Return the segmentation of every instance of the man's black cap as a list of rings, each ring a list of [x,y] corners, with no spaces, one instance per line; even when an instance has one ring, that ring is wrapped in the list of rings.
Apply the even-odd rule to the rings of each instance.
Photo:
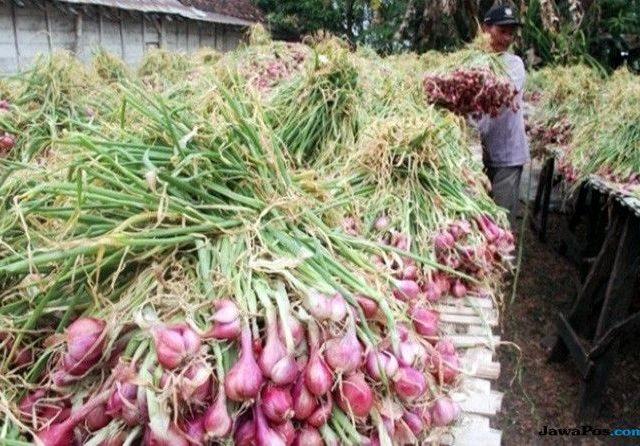
[[[518,18],[516,11],[512,7],[505,5],[499,5],[491,8],[486,14],[484,18],[483,23],[488,25],[509,26],[522,26],[522,24]]]

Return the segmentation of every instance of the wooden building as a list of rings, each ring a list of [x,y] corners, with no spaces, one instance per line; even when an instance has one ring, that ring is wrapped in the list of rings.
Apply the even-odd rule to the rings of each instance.
[[[101,47],[132,65],[138,63],[149,48],[163,48],[173,51],[190,52],[202,47],[211,47],[223,51],[232,50],[244,37],[247,26],[262,20],[260,12],[247,0],[0,0],[0,73],[14,73],[29,66],[37,55],[51,53],[61,49],[70,50],[83,60],[89,60],[96,48]]]

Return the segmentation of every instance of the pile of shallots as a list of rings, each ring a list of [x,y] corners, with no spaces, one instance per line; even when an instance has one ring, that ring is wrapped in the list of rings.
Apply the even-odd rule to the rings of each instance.
[[[345,440],[337,431],[350,429],[349,439],[360,444],[378,444],[381,433],[393,439],[394,444],[414,443],[427,435],[432,426],[444,426],[456,420],[459,407],[442,393],[440,385],[454,384],[460,374],[458,356],[451,342],[438,338],[438,313],[418,306],[412,312],[413,324],[398,324],[399,341],[394,348],[388,335],[376,345],[366,345],[357,335],[363,321],[340,294],[330,296],[312,291],[303,302],[297,317],[293,312],[283,320],[273,308],[266,308],[256,337],[248,320],[231,299],[216,300],[209,330],[200,333],[186,323],[170,324],[158,323],[144,329],[136,328],[126,332],[114,344],[105,320],[88,317],[77,318],[66,330],[64,343],[50,372],[48,381],[22,399],[17,410],[21,420],[35,431],[37,440],[45,446],[80,444],[105,437],[99,444],[112,446],[124,444],[127,438],[141,437],[143,445],[201,445],[232,438],[236,445],[299,445],[344,444]],[[359,295],[358,300],[371,326],[384,323],[373,300]],[[221,349],[238,351],[236,357],[227,364],[220,354],[210,354]],[[128,352],[133,338],[140,342],[132,355],[123,354],[124,347]],[[80,401],[77,396],[86,386],[88,395]],[[149,343],[139,341],[145,334]]]
[[[255,58],[254,60],[249,61],[247,76],[250,81],[251,85],[261,92],[265,93],[270,91],[282,82],[291,78],[302,70],[308,57],[303,46],[290,43],[286,43],[285,49],[281,51],[274,50],[268,57]]]
[[[14,135],[5,131],[0,136],[0,157],[5,157],[12,150],[16,143],[16,139]],[[6,112],[10,110],[10,103],[6,100],[0,100],[0,113]]]
[[[257,284],[258,311],[248,312],[246,303],[234,295],[214,300],[205,311],[207,324],[204,328],[192,321],[166,322],[142,319],[113,331],[106,319],[83,316],[70,323],[48,362],[48,373],[39,386],[22,398],[17,409],[18,418],[35,433],[35,438],[45,446],[85,444],[116,446],[136,439],[146,445],[204,445],[232,439],[234,444],[259,446],[345,444],[414,444],[424,440],[438,428],[455,422],[461,409],[446,393],[458,384],[462,373],[459,353],[439,328],[439,314],[434,304],[446,296],[462,297],[468,294],[483,295],[480,279],[496,272],[513,251],[513,236],[484,214],[472,221],[456,220],[433,236],[433,250],[443,269],[437,270],[420,267],[409,255],[374,256],[373,263],[389,279],[388,300],[396,308],[391,321],[376,298],[359,294],[350,296],[308,288],[302,296],[289,290],[287,303],[270,299]],[[372,232],[396,254],[410,251],[410,236],[390,227],[390,219],[384,216],[375,221]],[[34,352],[27,348],[14,355],[16,368],[33,361]],[[342,225],[344,232],[358,236],[362,223],[350,217]],[[5,335],[4,344],[18,350]]]
[[[484,115],[497,116],[506,108],[517,109],[516,99],[517,93],[511,82],[506,79],[500,78],[488,69],[459,69],[446,76],[434,75],[427,75],[423,81],[423,86],[426,96],[427,102],[443,107],[458,115],[480,117]]]

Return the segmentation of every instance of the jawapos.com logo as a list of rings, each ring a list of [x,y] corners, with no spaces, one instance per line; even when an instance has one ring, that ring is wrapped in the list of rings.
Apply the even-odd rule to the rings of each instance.
[[[538,435],[543,436],[603,436],[626,437],[636,437],[640,438],[640,428],[598,428],[587,425],[576,427],[552,427],[545,425],[538,433]]]

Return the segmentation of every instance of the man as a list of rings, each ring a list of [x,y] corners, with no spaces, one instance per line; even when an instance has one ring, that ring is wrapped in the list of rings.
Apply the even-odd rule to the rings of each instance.
[[[516,99],[518,108],[516,112],[507,107],[495,118],[484,116],[478,123],[483,149],[483,159],[487,173],[492,185],[492,196],[495,202],[509,212],[509,219],[512,229],[516,230],[516,217],[518,209],[520,181],[524,164],[529,160],[529,150],[525,130],[523,110],[523,91],[526,75],[523,61],[517,56],[507,52],[514,40],[517,29],[522,25],[512,7],[502,5],[492,7],[487,13],[483,21],[482,29],[488,36],[491,50],[501,56],[507,73],[512,80],[518,93]]]

